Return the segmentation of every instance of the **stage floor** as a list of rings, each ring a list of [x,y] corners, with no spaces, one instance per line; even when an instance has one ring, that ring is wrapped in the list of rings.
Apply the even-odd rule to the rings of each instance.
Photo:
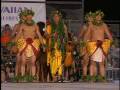
[[[119,82],[105,83],[85,83],[81,82],[83,83],[2,83],[1,86],[1,90],[119,90]]]

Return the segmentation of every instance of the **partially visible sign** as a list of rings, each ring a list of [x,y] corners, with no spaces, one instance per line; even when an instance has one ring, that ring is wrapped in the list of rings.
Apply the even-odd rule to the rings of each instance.
[[[6,3],[8,2],[2,2],[1,7],[1,24],[2,26],[6,24],[8,24],[12,26],[14,26],[17,22],[18,24],[19,18],[19,14],[21,11],[22,10],[27,9],[25,8],[32,9],[35,13],[35,14],[33,18],[35,21],[36,22],[41,21],[45,22],[46,20],[46,8],[45,3],[12,3],[14,2],[10,3],[12,2]]]

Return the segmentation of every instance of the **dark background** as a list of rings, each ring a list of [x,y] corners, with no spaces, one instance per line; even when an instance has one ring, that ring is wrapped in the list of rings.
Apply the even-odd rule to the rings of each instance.
[[[99,10],[99,9],[103,11],[105,15],[104,19],[107,20],[120,20],[120,11],[119,7],[120,9],[119,5],[120,6],[119,2],[120,0],[84,0],[84,14],[85,14],[90,11],[92,11]],[[75,2],[79,2],[80,1],[81,2],[83,0],[45,0],[48,1],[61,1],[70,2],[68,1],[72,2],[71,1]],[[64,7],[66,7],[68,6],[68,8],[72,8],[76,7],[79,8],[78,5],[73,6],[75,5],[68,5]]]
[[[84,9],[85,13],[91,10],[92,11],[99,10],[99,9],[103,11],[105,15],[104,19],[107,20],[120,20],[120,11],[118,6],[120,6],[119,1],[120,0],[85,0],[84,3]]]

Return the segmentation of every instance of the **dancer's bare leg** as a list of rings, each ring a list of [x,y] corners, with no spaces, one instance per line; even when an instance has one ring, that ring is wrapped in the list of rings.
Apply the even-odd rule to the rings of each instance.
[[[26,61],[26,74],[31,74],[30,69],[30,62],[28,61]]]
[[[96,69],[97,71],[96,66],[96,62],[91,60],[90,71],[90,76],[95,76],[96,74]]]
[[[55,75],[53,77],[53,81],[54,83],[57,79]]]
[[[20,73],[21,69],[21,60],[19,52],[17,55],[16,67],[15,70],[15,76],[18,76],[21,72]]]
[[[83,68],[83,76],[86,76],[87,74],[87,65],[84,65]]]
[[[25,74],[25,70],[26,58],[25,54],[23,53],[21,57],[21,75],[24,76]]]
[[[104,61],[103,61],[99,63],[100,71],[100,75],[103,77],[105,77],[105,68]]]
[[[94,76],[96,76],[97,75],[97,67],[95,63],[95,67],[94,67]],[[95,62],[96,63],[96,62]]]
[[[68,67],[65,67],[64,70],[64,75],[66,80],[68,80]]]
[[[83,72],[83,76],[87,76],[87,68],[89,61],[89,57],[87,53],[83,58],[83,64],[82,62]]]
[[[32,76],[35,76],[36,72],[36,65],[35,64],[36,60],[36,56],[35,55],[31,57],[31,68]]]
[[[41,71],[39,70],[40,68],[40,67],[38,59],[36,61],[36,77],[38,81],[39,79],[39,73],[42,74],[38,71]]]

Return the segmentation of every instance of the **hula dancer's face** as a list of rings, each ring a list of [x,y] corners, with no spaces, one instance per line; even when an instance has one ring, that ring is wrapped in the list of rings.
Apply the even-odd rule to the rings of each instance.
[[[57,24],[58,24],[60,20],[60,16],[57,14],[55,14],[53,18],[54,22]]]
[[[20,19],[26,20],[26,16],[22,16],[22,18]]]
[[[27,20],[32,20],[33,15],[32,17],[32,15],[27,15],[26,19],[27,17]]]
[[[91,16],[89,17],[88,18],[88,22],[92,22],[93,21],[93,17]]]
[[[97,15],[96,18],[97,21],[99,21],[103,18],[99,15]]]
[[[21,16],[20,20],[21,19],[23,21],[25,21],[27,19],[26,16]]]

